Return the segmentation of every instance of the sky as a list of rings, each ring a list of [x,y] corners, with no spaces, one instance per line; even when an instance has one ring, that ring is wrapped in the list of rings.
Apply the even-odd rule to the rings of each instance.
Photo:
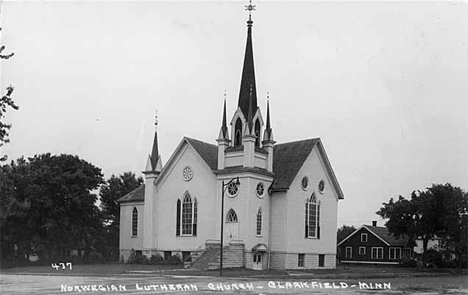
[[[407,196],[414,190],[423,190],[435,183],[451,183],[468,191],[468,2],[381,2],[253,1],[253,44],[258,100],[262,113],[266,115],[266,93],[269,92],[272,128],[277,143],[320,137],[345,196],[338,205],[338,224],[359,226],[375,220],[385,223],[374,213],[392,197]],[[0,78],[1,90],[12,84],[15,88],[13,99],[20,107],[19,111],[8,110],[6,121],[12,124],[9,143],[0,151],[11,160],[47,152],[74,154],[102,169],[105,178],[129,171],[142,175],[153,139],[155,113],[157,109],[159,148],[164,164],[184,136],[215,144],[221,123],[224,92],[227,98],[227,117],[231,118],[236,108],[246,39],[247,1],[95,2],[2,1],[1,6],[1,44],[7,45],[5,52],[15,52],[14,58],[1,61]]]

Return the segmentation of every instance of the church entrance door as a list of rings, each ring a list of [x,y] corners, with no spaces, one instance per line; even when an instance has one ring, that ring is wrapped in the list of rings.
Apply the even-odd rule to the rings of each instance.
[[[258,252],[253,255],[253,269],[256,270],[262,270],[263,253]]]
[[[224,240],[228,243],[233,240],[238,240],[239,225],[239,221],[238,220],[237,215],[233,209],[230,209],[227,215],[225,226],[225,229]]]

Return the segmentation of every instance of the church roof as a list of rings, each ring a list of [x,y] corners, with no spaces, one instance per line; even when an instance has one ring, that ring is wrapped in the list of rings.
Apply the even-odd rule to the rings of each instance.
[[[285,190],[289,188],[292,182],[315,145],[319,141],[319,137],[318,138],[310,139],[292,142],[277,144],[274,146],[273,165],[273,170],[275,174],[275,180],[271,188],[273,190]]]
[[[139,202],[144,201],[145,187],[145,185],[143,184],[136,189],[117,200],[117,202],[123,203],[124,202]]]
[[[218,161],[218,147],[215,145],[211,144],[198,140],[186,137],[185,138],[192,146],[212,170],[216,170],[217,169]]]

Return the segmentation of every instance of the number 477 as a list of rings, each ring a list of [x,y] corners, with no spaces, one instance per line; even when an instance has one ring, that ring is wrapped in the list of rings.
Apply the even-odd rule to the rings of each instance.
[[[66,262],[68,263],[60,263],[57,265],[56,263],[52,263],[51,265],[53,269],[59,270],[61,266],[61,269],[66,269],[66,267],[69,267],[70,270],[72,270],[72,263],[70,262]]]

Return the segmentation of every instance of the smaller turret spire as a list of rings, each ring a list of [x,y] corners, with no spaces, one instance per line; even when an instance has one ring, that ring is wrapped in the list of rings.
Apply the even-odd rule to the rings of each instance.
[[[224,139],[228,139],[228,132],[226,118],[226,91],[224,94],[224,101],[223,114],[223,118],[221,130],[223,140]]]
[[[152,170],[156,170],[157,165],[159,158],[158,138],[157,136],[158,118],[157,112],[156,110],[155,120],[155,124],[154,122],[155,127],[155,131],[154,138],[151,155],[150,156],[151,166]]]
[[[271,127],[270,118],[269,99],[269,94],[267,91],[267,117],[266,128],[265,128],[263,140],[266,141],[273,141],[272,129]]]

